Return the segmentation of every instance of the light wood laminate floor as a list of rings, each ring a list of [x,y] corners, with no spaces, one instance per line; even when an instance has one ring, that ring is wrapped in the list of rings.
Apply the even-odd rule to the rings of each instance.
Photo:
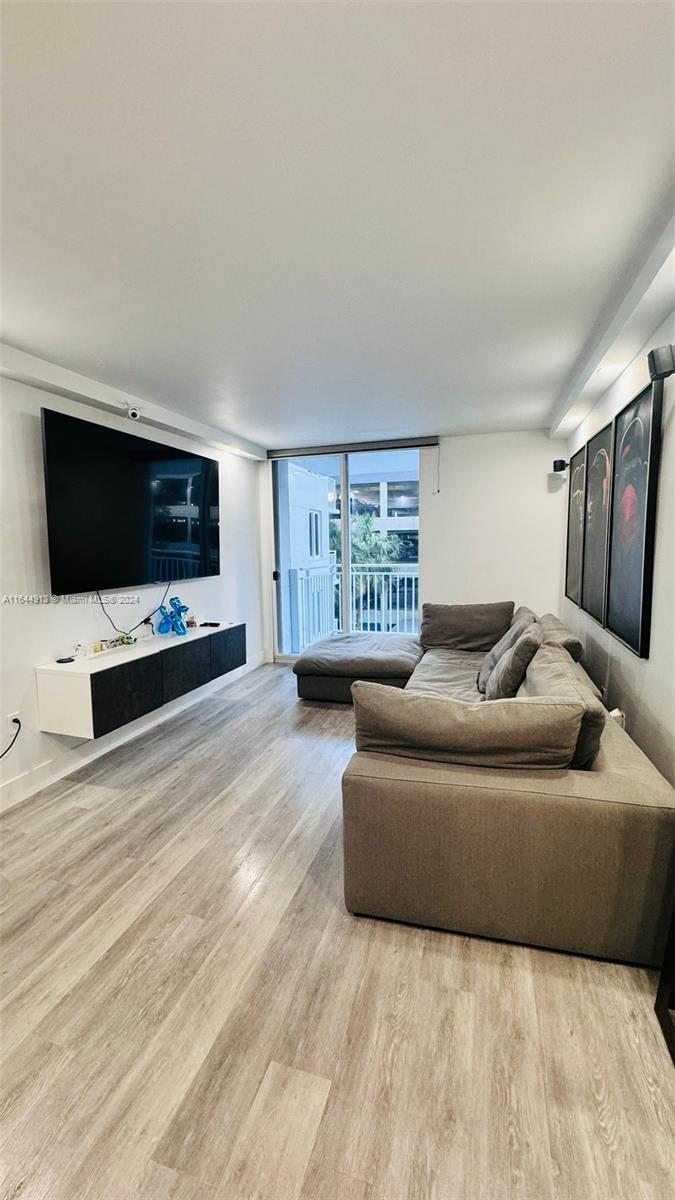
[[[270,665],[5,813],[2,823],[2,1064],[0,1112],[4,1132],[2,1197],[26,1200],[594,1200],[670,1200],[674,1191],[675,1076],[652,1010],[656,978],[654,972],[347,915],[341,896],[340,776],[354,743],[351,708],[298,703],[290,670]]]

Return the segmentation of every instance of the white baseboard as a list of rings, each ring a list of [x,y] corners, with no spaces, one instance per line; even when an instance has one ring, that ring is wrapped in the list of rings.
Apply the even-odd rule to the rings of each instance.
[[[0,785],[0,813],[9,810],[38,791],[67,776],[93,760],[132,740],[211,695],[232,684],[271,659],[265,651],[261,651],[239,668],[206,684],[190,693],[135,721],[95,741],[85,741],[74,747],[57,763],[52,759],[44,761]]]

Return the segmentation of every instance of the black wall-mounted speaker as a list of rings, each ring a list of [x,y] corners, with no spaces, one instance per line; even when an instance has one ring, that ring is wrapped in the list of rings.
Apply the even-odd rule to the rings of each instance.
[[[558,473],[563,472],[567,468],[568,464],[565,460],[561,459],[557,459],[553,461],[553,472]]]
[[[648,354],[647,359],[650,378],[653,381],[666,378],[675,372],[675,348],[672,344],[652,350]]]

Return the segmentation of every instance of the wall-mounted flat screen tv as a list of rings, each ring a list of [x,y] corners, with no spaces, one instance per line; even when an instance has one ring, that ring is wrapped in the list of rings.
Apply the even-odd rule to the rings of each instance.
[[[42,408],[42,418],[51,586],[54,595],[116,589],[217,575],[220,567],[218,463],[214,460],[95,423]]]

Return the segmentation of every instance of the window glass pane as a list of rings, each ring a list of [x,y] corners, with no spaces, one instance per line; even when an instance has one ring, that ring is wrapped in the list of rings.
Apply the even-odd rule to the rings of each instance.
[[[275,522],[277,619],[277,651],[284,654],[297,654],[313,642],[340,629],[340,506],[339,499],[340,455],[301,457],[273,462]]]
[[[351,629],[390,632],[417,632],[419,621],[419,577],[418,554],[419,504],[419,451],[415,449],[356,452],[348,455],[350,495],[350,541],[351,561],[349,587]]]
[[[312,510],[309,514],[309,552],[311,557],[319,557],[321,553],[321,513]]]

